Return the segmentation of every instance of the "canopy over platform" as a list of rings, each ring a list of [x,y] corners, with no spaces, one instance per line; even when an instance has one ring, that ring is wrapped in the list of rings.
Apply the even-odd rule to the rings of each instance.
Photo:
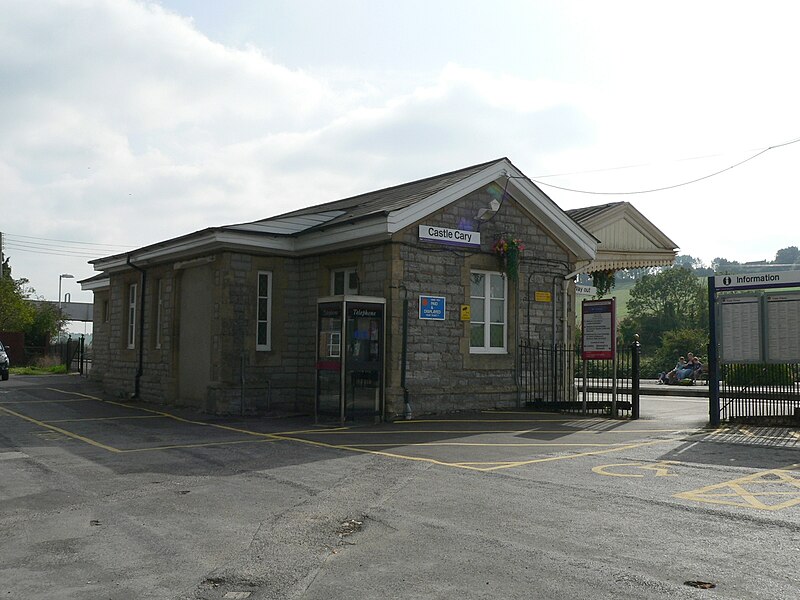
[[[599,241],[595,258],[579,267],[575,274],[603,271],[666,266],[673,264],[677,253],[678,246],[628,202],[617,202],[603,205],[567,210],[566,213]]]

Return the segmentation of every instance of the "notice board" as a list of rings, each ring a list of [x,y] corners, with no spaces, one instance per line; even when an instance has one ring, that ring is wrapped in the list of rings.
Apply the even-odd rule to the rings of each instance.
[[[584,360],[611,360],[615,357],[616,341],[615,298],[610,299],[585,301],[582,302],[582,356]]]

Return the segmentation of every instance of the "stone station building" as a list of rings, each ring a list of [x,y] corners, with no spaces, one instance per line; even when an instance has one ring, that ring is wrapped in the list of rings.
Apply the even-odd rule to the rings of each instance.
[[[574,274],[596,270],[672,263],[676,246],[626,202],[571,216],[562,210],[506,158],[249,223],[210,228],[125,253],[91,261],[99,274],[80,283],[94,294],[93,376],[112,394],[225,414],[280,412],[314,413],[319,420],[394,419],[413,408],[414,414],[515,406],[519,399],[517,349],[523,340],[545,343],[574,339]],[[613,238],[605,251],[593,228]],[[514,239],[525,245],[514,260]],[[497,252],[511,242],[511,252]]]

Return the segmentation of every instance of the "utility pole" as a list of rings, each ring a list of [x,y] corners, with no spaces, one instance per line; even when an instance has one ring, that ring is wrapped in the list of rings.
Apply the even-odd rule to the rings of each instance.
[[[3,242],[3,235],[1,231],[0,232],[0,280],[2,280],[4,273],[4,263]]]

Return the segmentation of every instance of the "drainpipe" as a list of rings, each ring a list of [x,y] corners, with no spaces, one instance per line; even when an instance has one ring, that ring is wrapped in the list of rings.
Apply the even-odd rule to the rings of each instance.
[[[412,408],[410,403],[409,392],[406,385],[407,357],[408,323],[408,308],[409,304],[407,296],[407,290],[402,286],[403,298],[402,304],[403,308],[402,331],[401,366],[401,387],[403,391],[404,407],[404,415],[406,420],[412,419]]]
[[[135,265],[131,261],[131,255],[128,254],[126,264],[141,273],[140,315],[139,316],[139,338],[138,342],[139,346],[137,370],[134,381],[134,392],[132,398],[139,398],[140,392],[140,380],[143,374],[144,335],[144,317],[146,290],[146,283],[147,279],[145,270]]]

